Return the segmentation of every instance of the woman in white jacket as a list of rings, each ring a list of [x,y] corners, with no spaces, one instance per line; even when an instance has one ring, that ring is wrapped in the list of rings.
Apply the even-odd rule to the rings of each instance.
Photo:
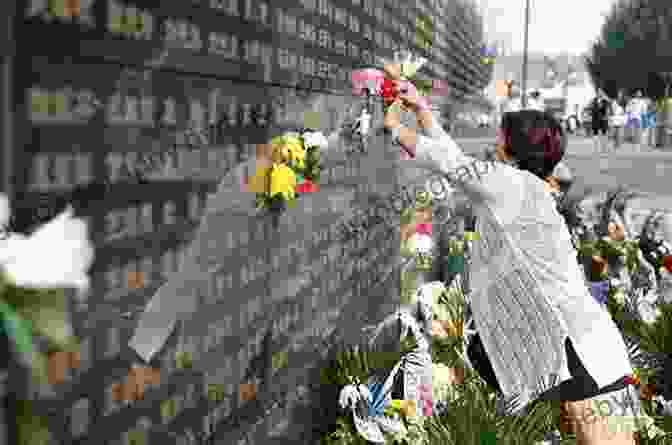
[[[507,398],[517,398],[523,407],[536,399],[561,401],[565,417],[581,444],[634,444],[633,431],[612,415],[632,416],[638,408],[633,400],[633,388],[625,384],[625,377],[633,372],[623,339],[611,317],[594,300],[587,290],[565,222],[557,211],[547,179],[564,154],[566,139],[558,122],[549,115],[533,110],[505,114],[496,154],[498,161],[495,168],[479,167],[479,160],[465,155],[447,133],[431,139],[401,125],[397,107],[391,107],[385,117],[385,126],[405,149],[411,153],[417,164],[443,174],[470,197],[478,221],[476,228],[481,240],[474,243],[470,273],[472,286],[471,305],[479,336],[490,363],[490,377],[485,379]],[[417,114],[421,127],[435,133],[440,131],[426,102],[416,96],[401,96],[402,103]],[[464,172],[471,168],[481,173]]]

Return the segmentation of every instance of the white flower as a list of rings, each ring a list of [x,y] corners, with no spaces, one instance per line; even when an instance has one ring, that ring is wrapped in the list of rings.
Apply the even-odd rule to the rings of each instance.
[[[328,144],[328,141],[324,134],[320,132],[306,132],[303,136],[306,147],[318,147],[322,149],[326,148]]]
[[[641,301],[638,308],[640,316],[645,323],[649,324],[653,323],[660,314],[660,309],[656,307],[656,305],[651,303],[647,301]]]
[[[339,404],[342,409],[350,408],[354,408],[359,401],[363,399],[369,400],[372,397],[368,389],[365,385],[346,385],[340,392],[339,400]]]
[[[434,247],[434,243],[433,238],[425,234],[420,234],[416,233],[410,237],[409,242],[409,248],[419,254],[423,254],[427,255],[431,253]]]
[[[83,291],[89,288],[88,270],[93,261],[93,248],[88,238],[88,230],[85,222],[72,216],[72,208],[68,209],[41,227],[28,238],[14,233],[8,240],[0,243],[0,261],[5,271],[17,286],[31,288],[66,288],[73,287]]]

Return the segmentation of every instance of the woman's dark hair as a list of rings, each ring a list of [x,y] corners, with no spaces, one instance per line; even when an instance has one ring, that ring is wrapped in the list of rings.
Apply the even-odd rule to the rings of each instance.
[[[514,160],[520,169],[529,171],[543,180],[551,175],[556,166],[561,160],[565,153],[567,142],[566,136],[559,121],[550,114],[535,110],[524,110],[516,112],[505,113],[502,119],[501,129],[506,151]]]

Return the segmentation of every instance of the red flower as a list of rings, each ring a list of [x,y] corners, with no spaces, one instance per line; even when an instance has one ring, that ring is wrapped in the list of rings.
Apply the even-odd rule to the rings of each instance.
[[[310,193],[319,191],[319,185],[314,183],[308,179],[305,179],[303,183],[297,186],[295,190],[298,193]]]
[[[637,376],[630,375],[628,376],[626,376],[624,380],[626,385],[637,385],[640,383],[639,378],[635,377]]]
[[[381,89],[381,94],[386,104],[390,104],[394,102],[398,96],[398,92],[394,81],[388,79],[384,79]]]
[[[663,257],[662,261],[663,265],[667,270],[667,271],[672,273],[672,255],[668,255],[664,257]]]

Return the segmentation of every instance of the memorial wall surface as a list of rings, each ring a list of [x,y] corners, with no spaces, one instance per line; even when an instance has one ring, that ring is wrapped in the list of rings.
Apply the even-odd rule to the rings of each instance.
[[[254,156],[255,144],[266,141],[268,126],[284,120],[282,104],[297,94],[308,95],[325,134],[337,128],[363,101],[350,95],[349,72],[405,46],[428,57],[427,76],[448,81],[452,102],[479,90],[488,80],[479,58],[477,28],[469,24],[460,5],[451,1],[293,0],[266,2],[259,0],[68,0],[20,0],[15,25],[14,130],[12,149],[13,198],[29,208],[68,194],[74,187],[98,182],[106,191],[79,212],[87,218],[96,249],[92,291],[85,306],[73,307],[73,324],[82,343],[80,360],[65,383],[47,388],[27,388],[39,413],[48,414],[55,443],[96,445],[214,443],[228,444],[313,443],[320,420],[319,368],[336,343],[359,341],[359,329],[388,313],[399,301],[399,241],[396,226],[372,225],[366,237],[343,234],[341,229],[354,214],[376,212],[370,203],[393,192],[404,178],[399,169],[399,151],[382,132],[371,136],[364,154],[344,145],[325,156],[320,191],[306,196],[276,222],[224,204],[212,218],[201,279],[186,290],[197,296],[196,312],[182,321],[160,354],[161,378],[140,401],[129,404],[115,396],[114,387],[128,371],[117,358],[133,333],[138,314],[163,282],[178,271],[216,187],[240,188],[240,167]],[[380,127],[383,111],[377,108],[374,122]]]

